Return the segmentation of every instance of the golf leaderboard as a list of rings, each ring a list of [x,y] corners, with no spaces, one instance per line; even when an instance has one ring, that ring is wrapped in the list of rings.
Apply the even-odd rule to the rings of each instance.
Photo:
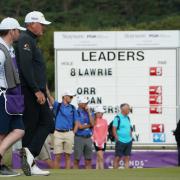
[[[110,122],[118,111],[118,107],[122,102],[127,102],[133,107],[133,111],[130,116],[132,121],[134,134],[135,143],[141,145],[145,144],[150,145],[156,144],[163,145],[175,144],[174,136],[172,132],[175,128],[179,116],[178,112],[179,106],[179,62],[179,49],[180,45],[179,36],[179,31],[126,31],[122,32],[118,31],[99,31],[95,32],[55,32],[54,35],[55,60],[56,96],[60,101],[61,93],[66,89],[74,89],[78,95],[84,95],[88,97],[92,108],[102,103],[106,111],[105,115]],[[76,106],[76,100],[72,101]]]

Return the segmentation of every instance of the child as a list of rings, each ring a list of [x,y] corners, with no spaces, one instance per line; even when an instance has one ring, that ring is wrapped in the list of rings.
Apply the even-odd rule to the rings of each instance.
[[[107,120],[103,118],[104,109],[100,106],[99,106],[95,108],[95,122],[93,130],[93,140],[95,149],[97,153],[96,168],[97,169],[104,169],[104,160],[103,156],[105,149],[106,151],[106,146],[108,130],[108,125]]]

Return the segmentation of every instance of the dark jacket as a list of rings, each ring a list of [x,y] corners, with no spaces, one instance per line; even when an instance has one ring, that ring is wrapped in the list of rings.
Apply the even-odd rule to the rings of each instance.
[[[175,138],[177,142],[177,144],[180,148],[180,119],[177,125],[176,130],[174,132]]]
[[[19,68],[20,72],[20,77],[22,85],[28,87],[34,93],[40,90],[45,90],[46,86],[46,69],[45,64],[42,53],[40,49],[37,45],[37,36],[30,31],[28,30],[26,31],[21,33],[20,37],[18,41],[15,46],[16,55]]]

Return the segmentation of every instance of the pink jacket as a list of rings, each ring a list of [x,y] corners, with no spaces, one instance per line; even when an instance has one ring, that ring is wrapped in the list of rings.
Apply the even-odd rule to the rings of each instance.
[[[96,118],[96,122],[93,128],[93,134],[92,138],[93,142],[97,145],[96,146],[103,148],[105,142],[106,144],[107,140],[108,130],[108,125],[107,120],[106,120],[102,118],[98,118],[97,120]]]

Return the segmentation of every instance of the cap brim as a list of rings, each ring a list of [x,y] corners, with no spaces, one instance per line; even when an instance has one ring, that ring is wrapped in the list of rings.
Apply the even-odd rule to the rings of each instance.
[[[84,101],[80,102],[79,100],[78,104],[82,103],[83,104],[88,104],[90,102],[88,101]]]
[[[16,28],[22,31],[26,31],[26,28],[22,27],[20,27]]]
[[[73,96],[73,97],[77,95],[75,94],[64,94],[61,96],[65,97],[63,96]]]
[[[52,23],[50,21],[46,21],[46,20],[42,22],[39,23],[46,25],[48,25]]]
[[[17,29],[22,31],[26,31],[26,28],[22,27],[13,28],[1,27],[0,26],[0,30],[6,30]]]
[[[1,27],[0,26],[0,30],[9,30],[7,28]]]
[[[100,110],[96,109],[98,110],[95,109],[95,113],[105,113],[105,110],[103,109],[98,109]]]
[[[73,96],[73,97],[77,95],[75,94],[70,94],[67,96]]]
[[[105,111],[96,111],[98,112],[94,112],[97,113],[105,113]]]

